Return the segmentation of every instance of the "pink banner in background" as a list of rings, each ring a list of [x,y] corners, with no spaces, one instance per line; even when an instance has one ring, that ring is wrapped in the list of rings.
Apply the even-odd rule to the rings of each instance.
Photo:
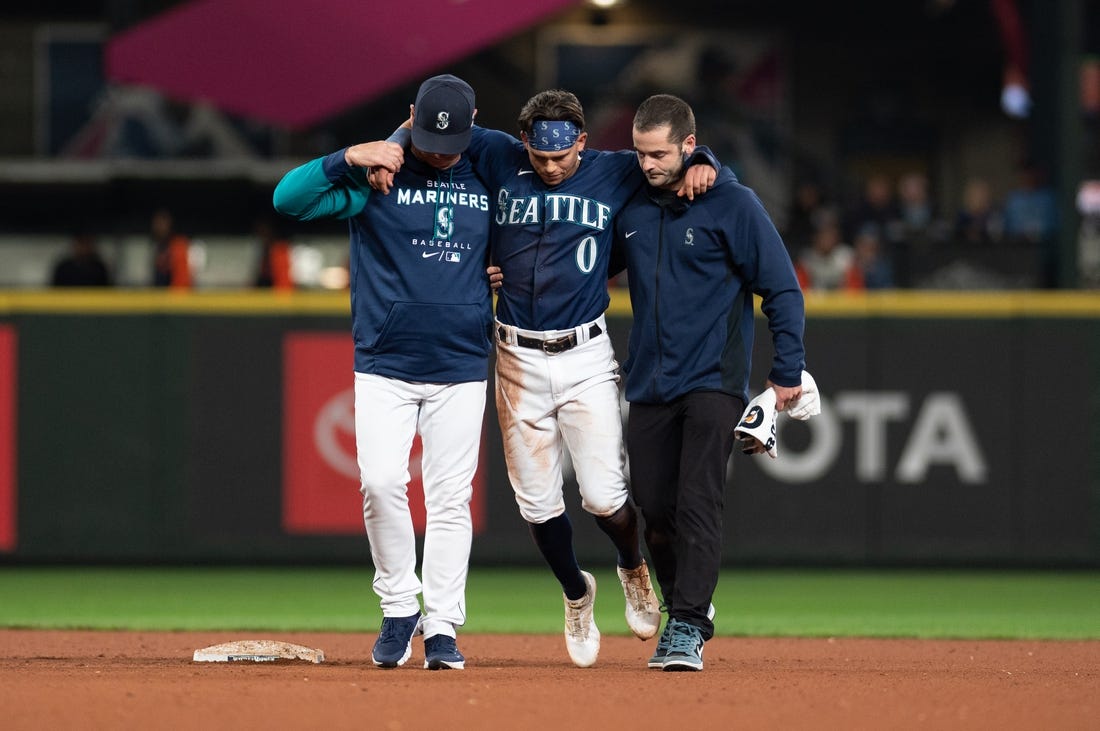
[[[445,71],[445,66],[534,25],[561,10],[578,4],[580,0],[541,0],[535,4],[505,0],[410,0],[384,3],[359,0],[317,0],[307,3],[284,0],[197,0],[175,8],[110,38],[105,63],[108,78],[116,82],[153,86],[172,98],[195,102],[206,101],[227,112],[293,127],[304,127],[368,101],[404,83]],[[395,110],[399,122],[403,110]]]

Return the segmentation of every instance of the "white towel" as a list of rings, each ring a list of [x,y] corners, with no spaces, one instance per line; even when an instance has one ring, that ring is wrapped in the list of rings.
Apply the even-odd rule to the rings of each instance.
[[[795,419],[804,421],[815,415],[820,414],[821,408],[820,394],[816,382],[807,371],[803,370],[802,375],[802,394],[794,406],[790,406],[786,409],[786,413]]]
[[[734,432],[736,438],[742,442],[742,452],[746,454],[756,454],[767,452],[772,459],[777,458],[776,423],[778,416],[775,391],[771,388],[766,388],[763,392],[749,402]],[[795,405],[787,408],[786,413],[795,419],[804,421],[821,412],[820,392],[814,379],[807,371],[802,371],[802,393]]]
[[[772,459],[776,458],[776,397],[774,389],[766,388],[763,392],[750,401],[734,431],[735,437],[742,442],[742,452],[746,454],[757,454],[766,451]]]

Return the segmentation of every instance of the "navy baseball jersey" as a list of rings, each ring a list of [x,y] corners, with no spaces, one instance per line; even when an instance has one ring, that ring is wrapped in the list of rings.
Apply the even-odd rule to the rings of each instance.
[[[548,187],[533,169],[524,144],[507,133],[475,127],[468,153],[477,173],[487,182],[493,197],[493,219],[492,258],[504,274],[503,287],[499,290],[496,316],[502,323],[536,331],[568,329],[596,319],[605,311],[610,301],[607,290],[608,264],[613,239],[612,224],[615,215],[645,181],[634,152],[583,150],[577,172],[557,185]],[[718,166],[717,161],[706,147],[698,147],[693,160]]]
[[[281,213],[302,220],[333,218],[349,220],[351,296],[356,371],[419,382],[452,383],[486,380],[492,340],[492,303],[486,274],[491,206],[488,193],[465,157],[449,170],[437,170],[408,154],[388,196],[372,192],[361,169],[348,166],[341,150],[289,171],[274,190],[274,207]]]
[[[781,386],[799,386],[804,365],[804,300],[788,252],[766,211],[753,191],[739,183],[729,168],[722,168],[713,188],[691,202],[647,185],[636,193],[617,219],[615,233],[625,252],[633,314],[628,353],[624,366],[627,400],[633,403],[665,403],[691,391],[710,390],[727,392],[747,402],[754,334],[754,294],[759,294],[773,339],[774,357],[769,379]]]

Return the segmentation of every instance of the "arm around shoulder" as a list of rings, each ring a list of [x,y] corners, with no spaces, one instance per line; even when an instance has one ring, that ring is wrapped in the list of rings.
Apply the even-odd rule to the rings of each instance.
[[[694,148],[694,150],[685,163],[687,167],[698,164],[709,165],[717,172],[721,170],[721,163],[711,149],[704,145],[699,145]]]
[[[721,166],[717,159],[709,149],[704,146],[700,146],[689,156],[685,162],[686,171],[681,185],[677,192],[678,196],[682,197],[686,196],[689,200],[694,200],[695,195],[702,195],[714,185],[721,170]]]
[[[362,190],[349,175],[352,170],[345,157],[346,148],[326,156],[315,159],[287,172],[277,185],[273,193],[273,206],[280,214],[302,221],[336,217],[342,218],[354,215],[365,205],[369,191]]]

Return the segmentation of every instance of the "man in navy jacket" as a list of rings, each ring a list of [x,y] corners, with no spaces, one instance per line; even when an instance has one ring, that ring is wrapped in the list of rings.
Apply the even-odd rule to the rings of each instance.
[[[672,95],[656,95],[643,102],[635,113],[633,134],[638,162],[648,182],[623,208],[615,223],[616,241],[625,254],[634,320],[624,369],[630,409],[627,442],[632,488],[644,520],[644,535],[669,617],[649,666],[666,670],[701,670],[703,643],[714,635],[710,609],[721,563],[723,489],[736,426],[747,401],[754,332],[754,295],[761,295],[774,347],[774,358],[766,386],[775,390],[779,411],[795,403],[800,396],[803,365],[804,302],[788,252],[758,197],[723,166],[712,189],[692,201],[675,195],[684,173],[684,160],[695,150],[695,118],[689,105]]]

